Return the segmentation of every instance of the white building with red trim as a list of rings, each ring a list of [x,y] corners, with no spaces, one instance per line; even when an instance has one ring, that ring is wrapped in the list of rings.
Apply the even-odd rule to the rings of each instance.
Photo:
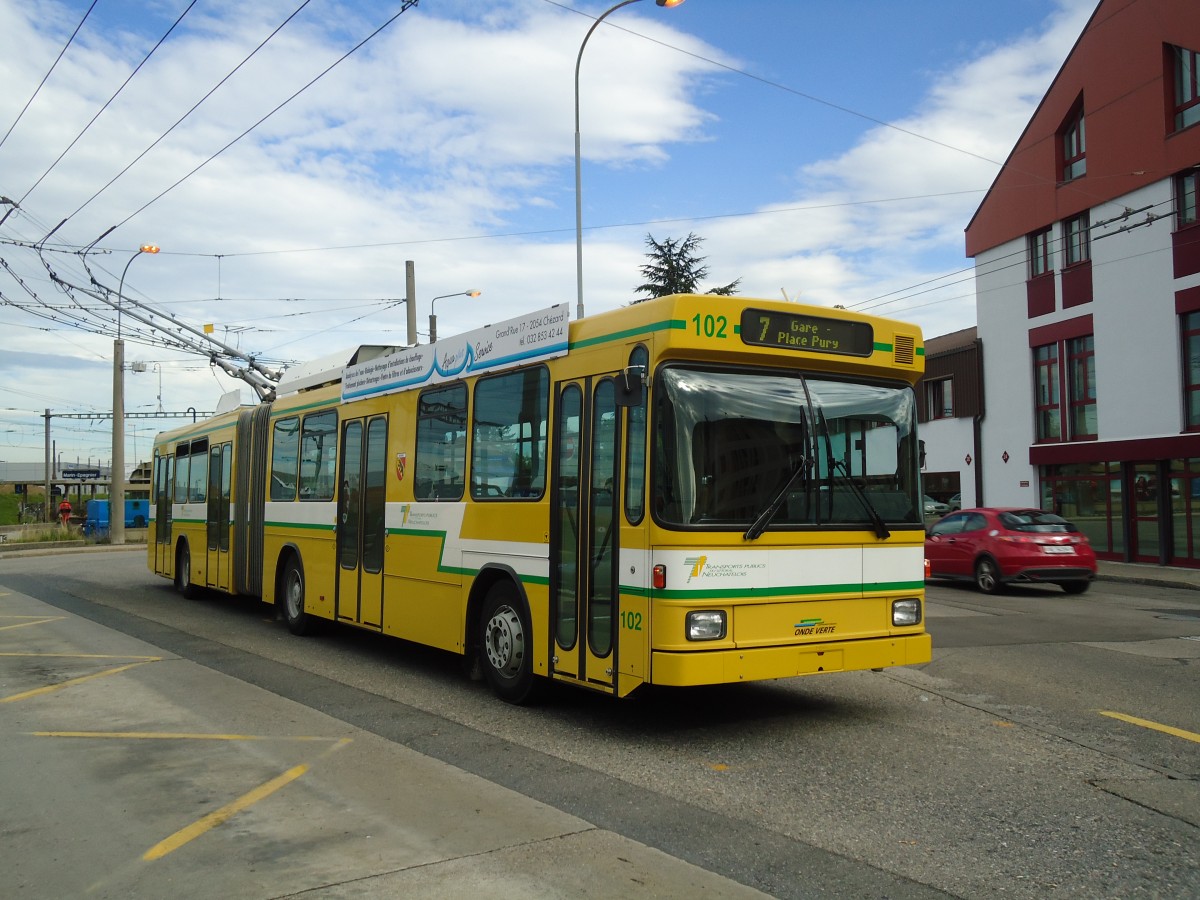
[[[975,261],[979,333],[988,403],[980,435],[981,505],[1038,505],[1059,511],[1079,524],[1103,558],[1200,567],[1200,220],[1196,214],[1200,173],[1200,8],[1195,0],[1101,0],[966,230],[966,251]]]

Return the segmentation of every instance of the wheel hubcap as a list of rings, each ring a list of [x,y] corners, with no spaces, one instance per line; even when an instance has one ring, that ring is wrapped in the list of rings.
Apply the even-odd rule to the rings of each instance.
[[[995,577],[992,568],[989,564],[984,564],[980,566],[978,578],[980,586],[986,589],[991,589],[995,583]]]
[[[495,671],[507,678],[514,677],[519,674],[525,652],[523,631],[519,617],[511,607],[504,606],[497,610],[487,624],[484,636],[484,644],[489,663]]]
[[[294,574],[289,581],[287,596],[288,614],[293,618],[298,617],[302,610],[303,586],[300,577]]]

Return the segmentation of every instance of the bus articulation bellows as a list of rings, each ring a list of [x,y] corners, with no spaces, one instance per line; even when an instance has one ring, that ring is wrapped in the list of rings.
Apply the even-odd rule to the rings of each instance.
[[[744,298],[675,294],[570,323],[567,303],[417,348],[369,346],[286,373],[272,402],[231,410],[156,438],[148,564],[189,596],[204,588],[259,598],[277,606],[291,631],[303,635],[324,619],[471,656],[501,698],[524,703],[552,679],[623,697],[645,684],[682,686],[742,682],[925,663],[932,652],[924,627],[923,526],[914,386],[923,373],[923,343],[917,327],[842,310]]]

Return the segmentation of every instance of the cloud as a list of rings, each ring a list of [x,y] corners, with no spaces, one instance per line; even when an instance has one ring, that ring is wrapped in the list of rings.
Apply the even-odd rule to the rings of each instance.
[[[438,303],[439,333],[446,334],[575,298],[573,72],[586,18],[537,0],[482,3],[446,2],[413,9],[226,152],[207,160],[327,67],[392,13],[371,6],[313,3],[181,125],[54,235],[73,250],[150,204],[99,244],[89,271],[112,290],[138,244],[153,239],[164,252],[128,266],[125,294],[195,326],[211,322],[220,338],[270,360],[308,359],[357,343],[406,340],[405,260],[416,261],[419,330],[426,330],[427,298],[478,287],[484,296]],[[1081,28],[1092,3],[1063,2],[1049,19],[1013,43],[968,51],[931,78],[924,102],[888,127],[864,121],[859,137],[839,153],[766,174],[777,187],[768,201],[733,211],[749,215],[604,229],[603,210],[622,204],[610,185],[661,177],[663,216],[700,215],[725,175],[719,104],[749,90],[786,111],[796,98],[707,63],[744,64],[683,30],[680,21],[631,7],[589,39],[580,80],[587,225],[584,267],[589,313],[628,304],[644,257],[643,236],[701,234],[713,284],[742,278],[741,293],[778,298],[781,289],[814,303],[877,306],[875,299],[962,266],[962,229]],[[123,169],[234,67],[296,7],[292,2],[199,5],[0,231],[0,239],[37,241]],[[101,4],[0,151],[0,194],[19,199],[118,87],[172,20],[152,4],[136,22]],[[105,309],[85,294],[60,292],[35,253],[9,245],[0,249],[23,283],[0,271],[0,293],[44,317],[0,306],[5,354],[19,346],[31,396],[6,405],[76,404],[100,410],[112,402],[101,371],[111,356],[112,332],[93,336],[68,326],[72,304]],[[77,23],[80,11],[50,0],[20,5],[0,0],[0,126],[13,121]],[[142,343],[131,333],[126,358],[161,362],[167,406],[208,408],[236,381],[208,371],[204,358]],[[974,323],[970,284],[877,307],[879,312],[917,319],[931,335]],[[90,273],[69,253],[49,252],[45,260],[62,278],[87,287]],[[127,378],[127,408],[154,408],[156,379]],[[700,167],[674,169],[677,157],[712,154]],[[88,373],[65,388],[63,372]],[[690,198],[689,210],[670,208],[680,195]]]

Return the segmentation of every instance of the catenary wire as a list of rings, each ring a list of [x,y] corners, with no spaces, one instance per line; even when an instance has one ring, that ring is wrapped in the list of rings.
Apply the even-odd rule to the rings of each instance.
[[[13,122],[0,140],[0,147],[2,147],[51,75],[76,37],[99,0],[93,1],[51,66],[43,77],[40,83]]]

